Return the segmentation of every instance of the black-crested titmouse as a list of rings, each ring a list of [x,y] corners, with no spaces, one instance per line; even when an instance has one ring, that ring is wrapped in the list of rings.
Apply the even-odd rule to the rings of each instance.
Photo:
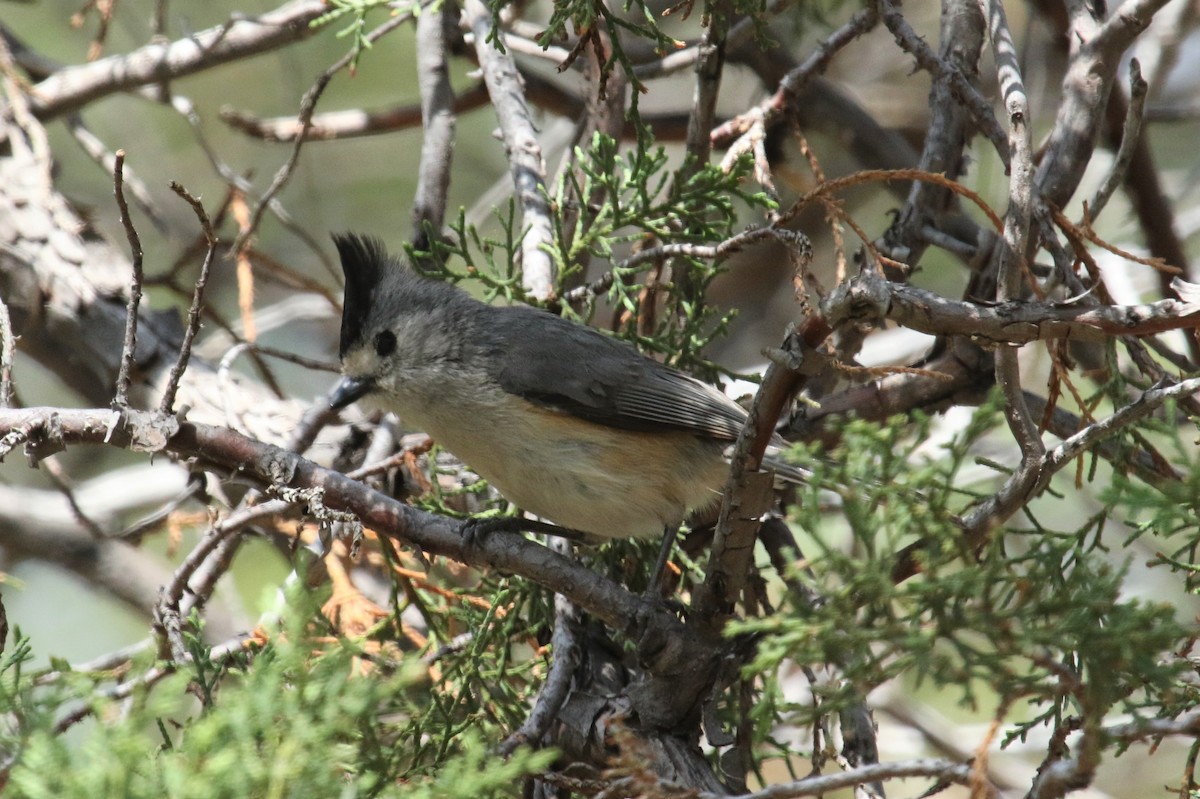
[[[337,409],[363,397],[430,435],[521,508],[564,527],[600,538],[650,537],[678,527],[689,513],[716,501],[728,468],[723,452],[738,435],[748,414],[717,389],[657,362],[594,329],[530,307],[496,307],[480,302],[456,287],[421,276],[397,258],[388,255],[378,239],[349,234],[334,236],[346,281],[339,352],[344,374],[329,401]]]

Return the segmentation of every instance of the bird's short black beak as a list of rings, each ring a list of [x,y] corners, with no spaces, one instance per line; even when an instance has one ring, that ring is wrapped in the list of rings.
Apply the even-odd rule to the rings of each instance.
[[[356,378],[347,376],[342,378],[334,387],[329,396],[329,406],[334,409],[342,409],[372,391],[374,387],[374,381],[369,378]]]

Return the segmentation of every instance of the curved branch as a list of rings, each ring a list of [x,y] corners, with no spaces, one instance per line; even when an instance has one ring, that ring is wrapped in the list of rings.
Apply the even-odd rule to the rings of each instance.
[[[30,93],[30,107],[35,116],[44,120],[79,109],[97,99],[113,93],[189,75],[214,66],[276,49],[312,35],[317,31],[309,24],[328,11],[328,6],[321,0],[292,0],[274,11],[252,18],[232,19],[220,25],[172,42],[150,44],[123,55],[113,56],[59,71],[34,86]]]
[[[1137,35],[1148,25],[1155,14],[1168,0],[1126,0],[1097,32],[1087,3],[1070,4],[1073,16],[1068,34],[1072,43],[1082,41],[1072,58],[1063,80],[1062,101],[1035,178],[1036,188],[1042,200],[1057,208],[1065,207],[1077,188],[1093,155],[1097,137],[1122,54]]]
[[[666,609],[646,601],[591,570],[523,537],[494,534],[468,542],[461,534],[459,522],[413,508],[343,474],[321,466],[284,449],[252,439],[227,428],[184,421],[147,412],[44,408],[0,409],[0,457],[21,444],[34,459],[69,443],[105,444],[135,451],[160,452],[191,460],[198,466],[262,486],[279,486],[316,491],[327,508],[352,513],[378,533],[431,554],[444,556],[474,567],[521,575],[562,595],[609,626],[651,646],[642,654],[650,673],[665,674],[674,669],[690,671],[712,657],[711,648]],[[670,651],[654,651],[655,645]]]
[[[866,765],[840,773],[812,776],[795,782],[775,784],[756,792],[738,796],[731,799],[791,799],[795,797],[818,796],[833,791],[890,779],[921,777],[935,778],[943,782],[967,785],[971,777],[972,765],[937,759],[926,759]],[[986,796],[995,796],[995,790],[989,785]],[[714,795],[701,793],[701,799],[715,799]]]
[[[836,290],[827,303],[826,312],[832,324],[837,325],[848,319],[867,321],[873,317],[890,319],[907,328],[929,334],[966,336],[977,342],[1009,346],[1017,346],[1039,340],[1104,341],[1116,336],[1145,336],[1176,329],[1200,328],[1200,287],[1176,278],[1171,285],[1182,299],[1135,305],[1082,305],[1016,300],[995,304],[950,300],[930,291],[887,280],[868,269],[864,271]]]

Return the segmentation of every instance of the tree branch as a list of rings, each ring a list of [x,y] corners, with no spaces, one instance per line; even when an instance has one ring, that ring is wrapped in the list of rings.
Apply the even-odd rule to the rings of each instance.
[[[1116,9],[1105,25],[1098,28],[1091,16],[1090,5],[1078,0],[1068,4],[1072,17],[1068,38],[1074,52],[1063,80],[1062,101],[1059,105],[1053,128],[1045,146],[1045,152],[1036,172],[1035,183],[1040,199],[1056,208],[1064,208],[1073,195],[1094,152],[1097,134],[1102,128],[1102,116],[1123,53],[1132,41],[1150,22],[1155,14],[1168,0],[1128,0]]]
[[[220,25],[171,42],[150,44],[124,55],[112,56],[81,65],[64,68],[34,86],[30,92],[30,107],[36,117],[43,120],[80,109],[103,96],[149,84],[167,81],[195,73],[217,65],[263,53],[311,36],[317,31],[309,24],[329,10],[323,0],[292,0],[275,10],[254,18],[232,19]]]
[[[492,11],[480,0],[464,0],[464,25],[474,34],[473,43],[496,113],[509,162],[518,204],[522,213],[521,263],[523,284],[530,296],[540,300],[549,300],[555,291],[555,267],[548,250],[554,239],[542,151],[524,94],[521,78],[511,55],[503,50],[503,33],[493,25]]]
[[[417,75],[421,97],[421,115],[423,131],[417,188],[411,212],[413,220],[412,244],[415,251],[428,251],[431,245],[430,236],[440,237],[445,216],[456,125],[455,98],[450,79],[447,53],[451,38],[457,31],[458,5],[450,0],[439,3],[426,3],[417,19],[416,36]]]
[[[1010,163],[1007,139],[990,106],[958,65],[947,61],[932,50],[929,46],[911,27],[893,0],[880,0],[881,18],[901,48],[913,56],[919,66],[935,78],[935,83],[944,81],[953,97],[964,106],[977,126],[992,143],[1005,167]],[[955,38],[949,38],[946,43],[956,47],[960,44]]]
[[[1023,259],[1029,250],[1033,205],[1032,183],[1033,171],[1032,138],[1027,97],[1018,57],[1002,4],[999,0],[981,0],[986,16],[1009,128],[1009,201],[1002,238],[997,241],[992,257],[997,280],[996,299],[1002,303],[1019,298],[1027,265]],[[1022,454],[1021,470],[1034,467],[1045,450],[1038,428],[1027,407],[1021,387],[1019,353],[1015,347],[1002,347],[997,351],[995,360],[996,380],[1005,396],[1004,415]]]
[[[1176,277],[1172,285],[1182,299],[1135,305],[1078,305],[1022,300],[993,304],[951,300],[927,290],[886,280],[871,269],[863,271],[835,291],[826,303],[826,312],[831,324],[836,326],[846,320],[869,321],[873,318],[886,318],[913,330],[935,335],[964,336],[980,343],[1013,347],[1036,341],[1063,339],[1074,341],[1102,342],[1116,336],[1146,336],[1177,329],[1200,328],[1200,285],[1187,283]]]
[[[488,568],[518,574],[564,596],[611,627],[647,644],[644,661],[651,673],[674,675],[703,668],[714,652],[668,610],[650,603],[594,572],[522,537],[498,534],[468,543],[460,534],[461,523],[408,506],[342,474],[320,466],[283,449],[247,437],[228,429],[135,410],[120,413],[96,409],[29,408],[0,410],[0,456],[21,444],[32,457],[41,457],[65,443],[105,444],[135,451],[164,453],[194,461],[196,465],[263,486],[283,486],[317,492],[326,508],[352,513],[377,532],[427,553],[444,556],[478,568]],[[669,651],[655,651],[665,641],[673,642]],[[680,684],[676,681],[669,690],[679,695]],[[694,701],[695,697],[676,696],[681,702]]]
[[[126,325],[116,386],[113,408],[127,407],[130,382],[130,374],[135,355],[138,314],[143,285],[143,252],[140,239],[130,217],[128,205],[125,198],[123,173],[125,154],[124,150],[118,150],[113,170],[114,192],[122,226],[125,231],[131,252],[132,274],[126,310]]]
[[[732,799],[793,799],[797,797],[818,796],[829,792],[862,784],[892,779],[922,777],[935,778],[941,782],[965,785],[969,783],[971,776],[971,766],[946,760],[927,759],[865,765],[841,773],[809,777],[795,782],[775,784],[756,792],[727,798]],[[702,792],[699,799],[717,799],[716,795]],[[994,789],[989,788],[988,796],[996,795]]]

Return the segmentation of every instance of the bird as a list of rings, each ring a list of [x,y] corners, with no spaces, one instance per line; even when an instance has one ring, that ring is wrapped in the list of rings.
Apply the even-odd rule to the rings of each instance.
[[[596,329],[526,305],[494,306],[478,300],[457,286],[422,275],[370,236],[344,232],[333,236],[346,281],[339,347],[343,376],[330,393],[330,405],[340,409],[355,401],[397,414],[406,425],[426,432],[518,507],[560,527],[582,533],[591,543],[616,538],[649,538],[678,530],[690,513],[714,505],[729,471],[726,452],[745,424],[748,412],[715,387],[659,362]]]

